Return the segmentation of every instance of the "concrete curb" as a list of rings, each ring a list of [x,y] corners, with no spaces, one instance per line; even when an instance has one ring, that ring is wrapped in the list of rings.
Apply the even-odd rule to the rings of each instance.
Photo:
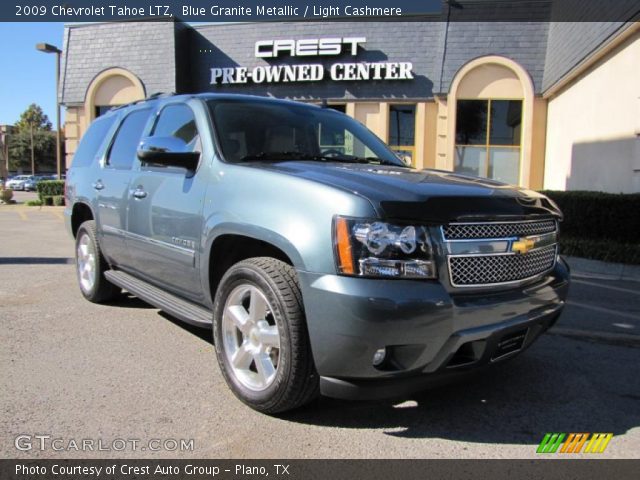
[[[1,206],[0,211],[5,210],[5,211],[10,210],[36,211],[38,210],[49,211],[64,211],[65,206],[46,206],[42,205],[36,206],[28,206],[22,203],[17,203],[15,204],[0,204]]]
[[[571,276],[597,278],[608,280],[623,280],[640,281],[640,265],[631,265],[616,263],[605,262],[601,261],[569,256],[565,256],[564,258],[568,263],[571,268]]]

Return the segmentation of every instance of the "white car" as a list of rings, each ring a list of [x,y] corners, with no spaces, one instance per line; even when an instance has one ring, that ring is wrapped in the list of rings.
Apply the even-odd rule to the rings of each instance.
[[[13,190],[24,190],[24,183],[31,177],[28,175],[18,175],[6,181],[5,188],[9,188]]]

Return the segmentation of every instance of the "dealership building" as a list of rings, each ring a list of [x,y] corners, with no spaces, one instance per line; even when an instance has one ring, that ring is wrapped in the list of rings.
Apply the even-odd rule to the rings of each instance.
[[[455,13],[421,21],[367,22],[279,22],[188,25],[182,22],[128,22],[66,25],[59,99],[66,109],[65,136],[68,168],[81,136],[92,120],[114,106],[145,98],[158,92],[194,93],[201,92],[243,93],[325,104],[359,120],[418,168],[434,168],[488,177],[534,189],[573,190],[595,190],[630,193],[640,191],[640,24],[632,22],[551,22],[542,8],[533,19],[504,22],[455,20]],[[337,149],[344,147],[345,138],[324,141]]]

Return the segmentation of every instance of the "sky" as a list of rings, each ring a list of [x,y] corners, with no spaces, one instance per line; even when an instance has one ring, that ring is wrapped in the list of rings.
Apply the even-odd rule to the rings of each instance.
[[[32,102],[41,106],[55,129],[55,69],[56,55],[39,52],[35,48],[36,43],[49,43],[62,49],[64,24],[41,22],[36,23],[16,22],[0,22],[0,124],[13,124],[19,119],[20,115]],[[60,114],[64,115],[64,108]]]

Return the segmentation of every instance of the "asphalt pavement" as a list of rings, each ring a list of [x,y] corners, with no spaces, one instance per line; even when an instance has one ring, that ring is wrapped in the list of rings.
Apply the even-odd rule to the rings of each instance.
[[[225,385],[215,361],[210,331],[189,327],[128,295],[115,305],[94,305],[84,300],[77,287],[73,263],[73,243],[64,230],[61,209],[1,205],[0,210],[0,320],[2,327],[0,393],[0,456],[7,458],[109,458],[113,457],[246,458],[536,458],[536,448],[546,432],[610,432],[615,435],[600,458],[638,458],[640,442],[640,383],[637,376],[640,353],[640,283],[574,277],[567,307],[557,326],[517,359],[487,370],[464,382],[430,390],[401,401],[351,402],[323,399],[305,408],[274,418],[254,412],[237,401]],[[77,451],[71,446],[84,440],[99,441],[111,449]],[[175,449],[169,440],[182,441],[191,448]],[[128,442],[123,452],[116,448],[117,438]],[[160,449],[150,448],[150,439],[159,440]],[[134,451],[131,440],[140,441]]]
[[[629,336],[629,341],[640,340],[640,282],[605,280],[578,275],[573,276],[570,297],[558,329],[575,330],[577,334],[581,329],[592,335],[602,333],[612,334],[610,338]]]

